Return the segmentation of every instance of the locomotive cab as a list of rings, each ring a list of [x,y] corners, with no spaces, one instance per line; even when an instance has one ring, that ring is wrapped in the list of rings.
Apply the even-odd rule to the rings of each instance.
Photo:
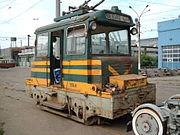
[[[100,86],[102,87],[106,87],[104,86],[110,83],[110,76],[117,76],[127,74],[138,74],[137,66],[137,62],[136,59],[131,57],[130,32],[130,27],[123,27],[122,25],[118,26],[110,24],[105,23],[103,24],[96,24],[97,26],[96,25],[97,28],[91,32],[91,55],[92,59],[97,59],[101,60],[102,64],[101,67],[102,71],[102,75],[103,77],[99,80],[102,85]]]

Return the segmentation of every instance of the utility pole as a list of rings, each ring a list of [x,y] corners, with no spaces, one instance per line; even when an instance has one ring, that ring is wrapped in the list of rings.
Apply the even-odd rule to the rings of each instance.
[[[61,15],[60,4],[61,4],[61,0],[56,0],[56,18],[60,16]]]
[[[141,49],[140,38],[141,28],[140,30],[141,24],[140,20],[142,16],[142,15],[150,11],[150,9],[148,10],[145,9],[150,5],[146,5],[146,6],[143,10],[140,15],[130,6],[128,7],[130,8],[135,12],[138,18],[135,18],[136,26],[136,27],[138,31],[137,40],[138,54],[138,70],[142,69],[141,68]]]
[[[22,46],[22,40],[20,40],[21,48]]]
[[[28,48],[30,45],[29,40],[31,36],[29,35],[27,35],[28,39]]]
[[[0,57],[1,55],[1,44],[0,46]]]

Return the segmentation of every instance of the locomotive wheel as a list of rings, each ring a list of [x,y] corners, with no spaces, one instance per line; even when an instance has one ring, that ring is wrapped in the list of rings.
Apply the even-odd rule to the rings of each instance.
[[[171,96],[169,99],[169,100],[174,99],[175,99],[179,100],[180,98],[180,94],[178,94]]]
[[[141,109],[137,111],[133,117],[132,124],[133,130],[135,134],[136,135],[163,135],[163,124],[158,114],[151,109]]]
[[[98,117],[93,116],[95,117],[90,117],[86,120],[85,120],[84,124],[88,126],[90,126],[98,122],[99,119],[100,121],[100,118]]]

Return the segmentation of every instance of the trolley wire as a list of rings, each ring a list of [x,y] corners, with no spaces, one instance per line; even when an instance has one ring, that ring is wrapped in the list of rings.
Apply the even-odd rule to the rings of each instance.
[[[156,12],[144,15],[145,16],[154,15],[166,13],[171,11],[175,11],[180,9],[178,8],[174,9],[173,9],[160,12]]]
[[[12,37],[8,36],[0,36],[0,39],[10,39]],[[19,37],[21,36],[15,38],[22,39],[27,39],[28,37],[23,36]],[[31,36],[31,38],[35,38],[37,36]]]
[[[11,1],[7,4],[1,7],[0,8],[1,9],[2,9],[8,6],[12,3],[16,1],[17,0],[12,0],[14,1]]]
[[[180,7],[180,6],[176,5],[162,4],[164,3],[151,2],[143,0],[134,0],[136,1],[148,3],[153,4],[165,6],[178,7]]]
[[[0,3],[2,3],[7,2],[12,0],[3,0],[5,1],[0,1]]]
[[[0,22],[0,24],[7,23],[15,19],[24,14],[33,8],[37,5],[42,1],[44,0],[40,0],[34,4],[27,9],[22,12],[14,17],[10,19],[3,22]],[[15,1],[16,0],[14,0],[14,1]]]

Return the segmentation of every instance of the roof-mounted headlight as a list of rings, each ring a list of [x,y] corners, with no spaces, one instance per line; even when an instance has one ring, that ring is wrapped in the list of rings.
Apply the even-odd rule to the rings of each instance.
[[[92,21],[91,23],[90,21],[89,28],[94,31],[95,29],[96,31],[97,25],[95,21]]]
[[[132,28],[130,31],[130,32],[132,35],[136,35],[138,32],[139,31],[135,28]]]

